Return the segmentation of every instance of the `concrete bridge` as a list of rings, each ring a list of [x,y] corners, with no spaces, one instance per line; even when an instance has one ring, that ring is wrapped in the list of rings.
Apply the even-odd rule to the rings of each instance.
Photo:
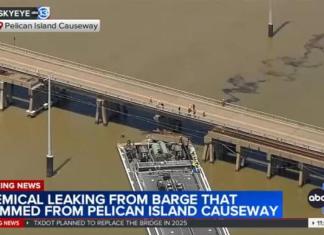
[[[298,162],[300,173],[299,185],[303,184],[307,176],[304,165],[324,168],[324,128],[314,126],[231,104],[226,104],[221,101],[141,80],[81,64],[1,43],[0,44],[0,109],[4,109],[10,104],[10,87],[13,85],[25,87],[29,90],[29,107],[27,111],[28,115],[33,116],[42,108],[42,104],[37,104],[37,91],[45,84],[45,80],[50,76],[54,84],[89,92],[98,97],[97,104],[96,121],[102,120],[106,125],[109,119],[104,108],[111,99],[125,103],[129,103],[151,109],[181,118],[187,118],[216,127],[205,138],[206,147],[204,152],[203,159],[212,161],[216,160],[215,140],[225,141],[236,145],[236,171],[242,166],[242,159],[240,148],[244,147],[266,152],[268,164],[268,177],[272,176],[272,155],[292,160]]]

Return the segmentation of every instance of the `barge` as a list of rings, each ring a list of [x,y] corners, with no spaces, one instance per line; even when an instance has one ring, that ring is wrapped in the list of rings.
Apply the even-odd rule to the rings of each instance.
[[[147,137],[144,141],[135,143],[129,140],[127,143],[117,145],[118,150],[133,191],[180,191],[184,190],[193,191],[197,190],[206,191],[211,190],[207,179],[204,172],[199,163],[195,149],[188,138],[180,136],[153,134]],[[177,235],[229,235],[227,228],[215,228],[211,227],[207,228],[186,228],[173,227],[169,228],[165,227],[147,227],[148,235],[164,235],[168,234]]]

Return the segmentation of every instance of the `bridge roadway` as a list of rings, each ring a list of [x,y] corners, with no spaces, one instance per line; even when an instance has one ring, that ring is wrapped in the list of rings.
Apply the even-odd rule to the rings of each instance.
[[[0,67],[35,76],[41,79],[47,79],[50,75],[54,81],[65,85],[92,92],[96,94],[111,97],[135,104],[190,118],[210,124],[222,126],[276,141],[282,144],[287,144],[321,153],[324,153],[324,128],[318,127],[253,110],[231,104],[222,105],[220,101],[168,87],[140,80],[130,77],[84,65],[9,45],[0,43]],[[188,113],[188,106],[194,104],[197,111],[195,115]],[[179,113],[178,107],[182,108]]]

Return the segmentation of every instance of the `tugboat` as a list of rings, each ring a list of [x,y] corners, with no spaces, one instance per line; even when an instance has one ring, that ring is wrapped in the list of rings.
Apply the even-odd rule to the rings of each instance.
[[[133,191],[180,191],[184,190],[193,191],[207,191],[211,190],[207,179],[204,172],[199,163],[195,149],[189,139],[183,136],[153,133],[147,137],[144,141],[135,143],[129,140],[126,143],[117,145],[118,150]],[[227,228],[215,228],[211,227],[207,228],[171,227],[173,228],[161,227],[148,227],[147,230],[149,235],[160,235],[165,234],[182,235],[187,234],[194,235],[210,235],[214,234],[229,235]]]

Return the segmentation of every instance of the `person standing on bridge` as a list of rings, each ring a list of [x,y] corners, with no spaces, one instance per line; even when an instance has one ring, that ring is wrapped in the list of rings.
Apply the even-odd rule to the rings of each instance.
[[[223,107],[226,105],[226,100],[224,99],[222,99],[221,103]]]
[[[157,105],[158,109],[160,107],[162,107],[162,102],[160,101],[158,101]]]
[[[191,105],[189,105],[188,110],[188,114],[190,117],[190,114],[192,110]]]
[[[193,114],[195,117],[196,113],[196,108],[195,104],[192,105],[193,110]]]

